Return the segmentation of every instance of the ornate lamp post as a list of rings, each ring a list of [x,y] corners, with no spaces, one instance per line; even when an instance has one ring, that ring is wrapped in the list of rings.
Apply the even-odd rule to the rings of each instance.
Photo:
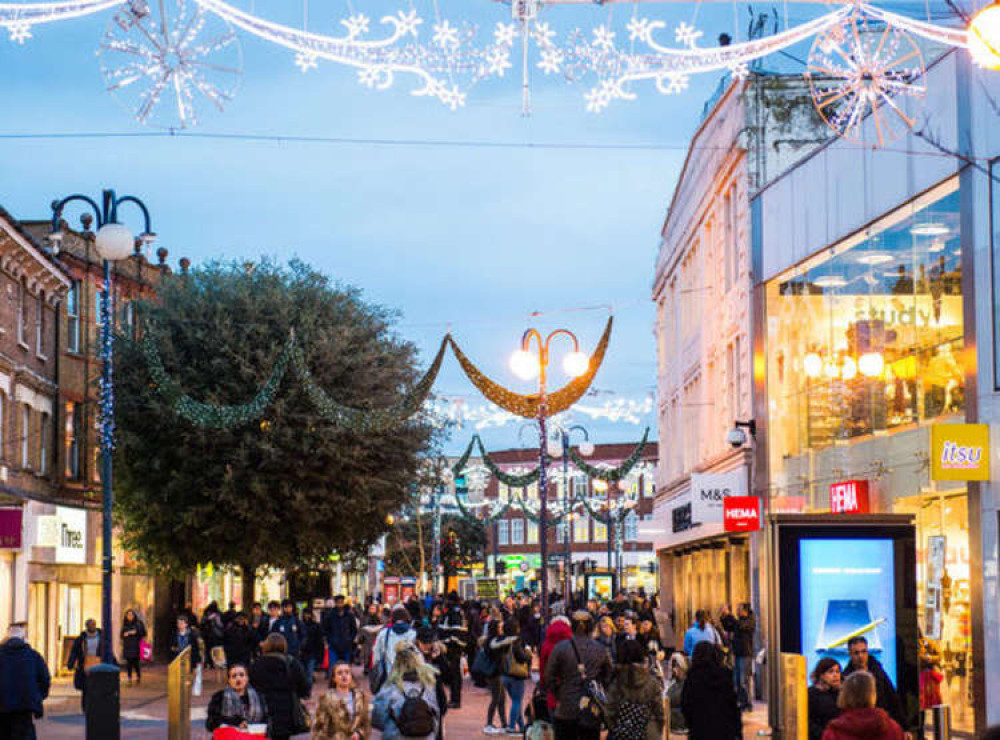
[[[83,202],[94,212],[97,230],[94,241],[97,252],[103,262],[104,289],[101,299],[101,317],[100,356],[102,367],[99,396],[100,445],[102,452],[103,519],[102,536],[102,663],[113,664],[112,643],[112,458],[114,439],[113,342],[112,285],[111,262],[127,258],[135,253],[138,244],[152,242],[155,238],[146,206],[135,196],[117,197],[114,190],[103,190],[100,206],[92,199],[84,195],[74,194],[52,203],[52,227],[49,239],[57,245],[62,239],[62,211],[70,202]],[[137,240],[129,229],[118,221],[118,208],[127,202],[135,205],[141,212],[144,223],[144,230]],[[86,229],[90,219],[85,216],[82,220]]]
[[[538,378],[539,469],[539,535],[541,562],[541,600],[543,620],[547,625],[549,617],[548,605],[547,518],[547,480],[546,476],[547,456],[547,379],[551,341],[561,334],[572,341],[573,350],[563,358],[563,368],[568,376],[577,377],[584,375],[589,370],[590,358],[579,350],[579,343],[575,334],[563,328],[550,332],[544,339],[537,329],[527,329],[523,336],[520,349],[512,354],[510,364],[515,374],[524,379]],[[531,352],[532,340],[537,341],[538,351],[537,355]]]

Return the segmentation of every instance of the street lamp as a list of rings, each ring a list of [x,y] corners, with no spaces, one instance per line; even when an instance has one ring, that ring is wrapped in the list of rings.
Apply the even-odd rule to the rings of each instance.
[[[580,351],[577,337],[569,330],[557,329],[549,333],[544,339],[537,329],[531,328],[523,334],[520,348],[511,355],[510,365],[515,374],[526,380],[538,378],[539,470],[539,533],[541,564],[541,600],[543,623],[547,625],[549,617],[548,607],[547,516],[547,488],[546,469],[548,453],[547,446],[547,377],[550,358],[550,344],[555,337],[563,335],[572,341],[573,350],[563,358],[563,368],[567,375],[578,377],[583,375],[589,370],[590,358]],[[531,353],[532,339],[537,342],[538,354]]]
[[[572,591],[571,584],[571,574],[572,558],[571,547],[572,495],[569,484],[568,463],[571,432],[578,431],[583,434],[584,440],[578,447],[580,454],[586,457],[594,454],[594,445],[590,442],[587,430],[582,425],[573,425],[566,428],[559,428],[559,432],[561,445],[554,450],[550,448],[550,456],[555,450],[561,455],[563,467],[564,507],[566,514],[566,520],[564,528],[564,604],[568,610],[571,599]]]
[[[62,240],[62,211],[70,202],[83,202],[94,212],[97,229],[94,241],[98,255],[103,261],[104,290],[101,299],[101,337],[100,356],[102,367],[99,396],[100,442],[102,453],[103,520],[102,535],[102,663],[113,664],[112,641],[112,455],[114,443],[113,338],[113,317],[111,303],[112,279],[111,262],[127,258],[136,252],[141,245],[152,243],[155,238],[146,206],[135,196],[117,197],[113,190],[107,189],[102,192],[101,206],[85,195],[74,194],[52,203],[52,219],[50,240],[56,247]],[[141,212],[144,222],[144,232],[136,239],[128,227],[118,222],[118,207],[127,203],[135,205]]]

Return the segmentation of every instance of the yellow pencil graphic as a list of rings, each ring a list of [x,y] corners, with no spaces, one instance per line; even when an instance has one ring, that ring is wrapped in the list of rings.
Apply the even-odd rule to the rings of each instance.
[[[830,643],[825,649],[830,650],[845,644],[853,638],[862,635],[887,620],[884,618],[879,618],[865,625],[835,641]]]

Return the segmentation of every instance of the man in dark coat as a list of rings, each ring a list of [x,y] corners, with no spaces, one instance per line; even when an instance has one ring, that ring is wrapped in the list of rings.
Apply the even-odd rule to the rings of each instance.
[[[193,672],[202,661],[201,638],[199,631],[191,625],[187,616],[182,615],[177,618],[176,630],[171,637],[169,648],[171,656],[171,660],[181,653],[185,648],[190,647],[190,665]]]
[[[301,649],[305,636],[305,629],[303,623],[296,613],[294,602],[288,598],[281,602],[281,615],[271,623],[270,633],[279,633],[285,638],[287,646],[287,654],[292,657],[299,658]]]
[[[586,610],[573,613],[573,634],[571,639],[563,640],[554,647],[545,667],[544,683],[556,697],[557,705],[553,713],[556,740],[599,740],[600,729],[584,728],[579,725],[580,701],[585,692],[585,685],[578,668],[580,662],[584,665],[586,680],[598,680],[605,688],[611,682],[613,670],[608,651],[589,636],[593,630],[592,616]]]
[[[95,619],[88,619],[85,623],[85,630],[74,640],[68,660],[67,669],[74,672],[73,684],[75,689],[81,691],[81,708],[85,712],[86,702],[86,669],[92,665],[100,662],[102,640],[102,630],[97,628]]]
[[[236,616],[225,628],[223,642],[227,665],[241,664],[249,667],[252,657],[257,646],[257,635],[249,624],[247,616],[244,612],[238,612]]]
[[[444,687],[449,677],[450,668],[442,645],[437,640],[437,633],[433,627],[426,625],[418,629],[416,635],[416,646],[427,664],[431,665],[437,669],[435,684],[435,695],[440,711],[440,720],[437,724],[436,738],[440,740],[443,736],[444,723],[443,718],[448,709],[447,698]]]
[[[7,639],[0,646],[0,737],[30,740],[35,739],[34,718],[43,716],[43,701],[48,696],[50,685],[50,674],[42,656],[26,643],[24,625],[17,623],[10,626]]]
[[[334,608],[327,611],[322,620],[322,630],[325,635],[330,654],[328,676],[332,674],[334,664],[339,661],[351,662],[355,639],[358,632],[357,620],[352,609],[346,606],[345,596],[337,594],[334,599]]]
[[[900,700],[891,680],[878,660],[873,656],[869,654],[867,641],[865,637],[859,636],[849,639],[848,646],[850,658],[849,664],[843,669],[842,674],[844,678],[856,671],[867,671],[874,677],[876,688],[876,706],[882,709],[905,730],[910,726],[905,720]]]
[[[315,618],[312,608],[308,607],[303,610],[304,635],[301,650],[301,659],[311,694],[316,667],[322,663],[325,650],[323,631],[320,624]]]
[[[470,640],[461,606],[459,604],[458,595],[453,591],[448,595],[447,608],[438,632],[441,640],[446,648],[447,676],[450,694],[449,708],[460,708],[461,704],[462,673],[461,666],[461,658]]]
[[[732,640],[732,648],[734,659],[734,684],[742,711],[751,711],[753,707],[750,685],[752,674],[754,651],[754,635],[756,627],[755,619],[749,604],[745,603],[739,607]]]

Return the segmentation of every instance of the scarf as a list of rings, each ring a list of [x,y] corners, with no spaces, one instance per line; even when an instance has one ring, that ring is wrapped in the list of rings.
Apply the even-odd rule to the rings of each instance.
[[[224,690],[222,705],[222,716],[229,718],[242,718],[249,724],[258,724],[266,721],[266,717],[260,697],[254,689],[248,686],[245,691],[249,701],[249,708],[245,706],[239,694],[231,687],[227,686]]]

